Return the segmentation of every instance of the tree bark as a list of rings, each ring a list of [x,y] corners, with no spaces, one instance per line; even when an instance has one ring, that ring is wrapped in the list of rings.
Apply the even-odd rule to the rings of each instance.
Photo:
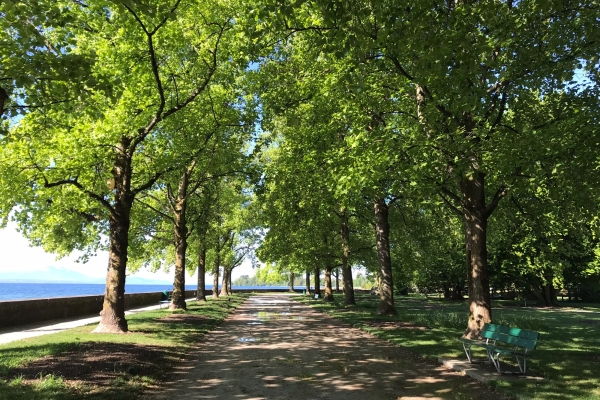
[[[169,305],[169,310],[186,309],[185,294],[185,278],[186,262],[187,240],[188,229],[186,222],[186,200],[178,196],[175,202],[174,211],[175,260],[175,272],[171,305]]]
[[[205,280],[206,266],[206,248],[204,243],[200,243],[200,249],[198,259],[198,286],[196,298],[197,301],[206,302],[206,289],[205,284],[206,284]]]
[[[324,299],[322,299],[326,302],[333,302],[334,300],[331,278],[332,272],[332,268],[330,265],[326,265],[325,270],[325,292]]]
[[[175,246],[175,272],[172,297],[172,300],[169,306],[169,310],[186,309],[185,294],[185,277],[186,263],[187,237],[187,228],[184,224],[178,226],[176,221],[175,228],[176,233]]]
[[[451,299],[454,300],[463,300],[462,290],[462,286],[459,284],[455,284],[451,293]]]
[[[320,270],[316,264],[314,267],[314,294],[321,296],[320,283]]]
[[[4,107],[6,102],[10,99],[4,88],[0,87],[0,117],[2,117],[4,115],[5,107]]]
[[[305,278],[306,291],[306,294],[309,295],[311,294],[310,285],[310,272],[307,268]]]
[[[546,305],[551,306],[558,306],[557,298],[556,294],[556,290],[554,287],[552,282],[551,281],[545,285],[544,286],[544,296]]]
[[[350,250],[349,247],[349,233],[348,218],[345,210],[342,210],[341,215],[341,229],[342,251],[342,271],[344,286],[344,304],[346,307],[351,306],[356,306],[353,285],[353,281],[351,267],[348,262]]]
[[[469,316],[468,327],[464,334],[465,338],[475,338],[479,336],[484,324],[492,321],[492,316],[487,259],[487,221],[489,216],[485,204],[485,185],[484,174],[476,170],[472,175],[462,179],[460,185],[462,195],[464,224],[467,250],[467,265],[470,270],[468,278],[469,286]]]
[[[394,304],[392,270],[389,236],[390,229],[389,224],[389,209],[387,204],[383,198],[376,198],[374,203],[376,238],[377,252],[381,278],[380,301],[377,310],[377,314],[392,315],[398,314]]]
[[[218,299],[219,294],[218,293],[219,271],[220,265],[220,247],[221,246],[217,245],[217,249],[215,257],[215,261],[213,269],[213,281],[212,298],[214,299]]]
[[[232,269],[229,270],[228,279],[227,291],[228,295],[231,295],[232,293]]]
[[[225,266],[224,265],[223,272],[222,281],[222,285],[221,289],[220,296],[228,296],[228,290],[227,292],[229,273],[229,269]]]
[[[128,326],[125,316],[125,309],[124,300],[128,239],[129,223],[129,219],[121,216],[110,216],[110,225],[109,260],[108,266],[105,291],[102,311],[100,312],[101,318],[99,325],[92,331],[95,333],[124,333],[128,331]]]
[[[117,153],[113,169],[113,175],[115,179],[115,201],[109,217],[109,228],[110,232],[109,245],[109,260],[107,270],[106,284],[102,311],[100,312],[101,318],[99,325],[92,331],[95,333],[124,333],[128,331],[128,326],[125,316],[125,290],[126,268],[128,253],[128,237],[130,226],[130,215],[135,195],[131,194],[131,162],[125,150],[130,145],[130,139],[122,138]]]
[[[335,269],[336,287],[336,293],[339,293],[340,290],[339,285],[339,268],[337,268]]]
[[[530,286],[533,293],[536,297],[540,303],[542,303],[546,306],[558,306],[556,295],[556,291],[550,279],[546,281],[547,283],[542,283],[540,279],[534,279],[534,283]]]
[[[294,291],[294,272],[290,271],[289,289],[289,291],[293,293]]]

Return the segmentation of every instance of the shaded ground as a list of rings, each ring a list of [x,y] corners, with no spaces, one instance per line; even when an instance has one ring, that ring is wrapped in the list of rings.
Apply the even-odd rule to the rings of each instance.
[[[176,367],[169,385],[145,394],[147,399],[224,399],[228,398],[247,399],[333,399],[500,399],[505,398],[486,386],[424,359],[405,349],[391,344],[324,314],[315,311],[284,296],[257,296],[249,299],[225,320],[221,326],[208,334],[188,360]],[[408,323],[404,329],[419,329]],[[402,322],[393,328],[402,328]]]
[[[121,377],[125,379],[132,375],[145,376],[153,380],[158,380],[166,378],[162,365],[170,364],[174,360],[178,358],[176,353],[167,351],[164,347],[119,343],[97,342],[99,343],[83,343],[70,350],[57,355],[47,356],[30,363],[22,367],[10,369],[13,378],[19,377],[26,381],[35,380],[50,374],[65,381],[69,385],[76,385],[80,384],[93,385],[100,389],[113,386],[116,378]]]

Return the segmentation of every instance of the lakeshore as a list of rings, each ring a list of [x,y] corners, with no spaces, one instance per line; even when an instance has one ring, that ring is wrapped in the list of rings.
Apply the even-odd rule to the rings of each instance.
[[[55,298],[80,296],[103,295],[105,290],[105,283],[44,283],[22,282],[0,282],[0,301],[7,301],[33,299]],[[142,284],[126,284],[125,289],[126,294],[153,292],[160,292],[173,289],[173,284],[154,284],[150,285]],[[265,291],[270,290],[288,290],[289,286],[233,286],[232,291],[249,290]],[[185,290],[196,290],[198,285],[186,285]],[[206,290],[212,291],[213,285],[206,285]],[[306,286],[296,286],[295,289],[301,291]]]

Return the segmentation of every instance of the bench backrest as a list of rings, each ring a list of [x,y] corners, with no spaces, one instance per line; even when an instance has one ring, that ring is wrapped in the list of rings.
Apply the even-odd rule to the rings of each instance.
[[[532,350],[536,348],[538,337],[539,339],[539,333],[533,331],[494,324],[485,323],[481,335],[481,336],[487,339],[505,343]]]

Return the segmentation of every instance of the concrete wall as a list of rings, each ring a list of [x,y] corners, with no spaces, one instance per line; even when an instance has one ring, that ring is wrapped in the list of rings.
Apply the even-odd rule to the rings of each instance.
[[[102,308],[104,295],[97,295],[95,296],[85,296],[39,299],[20,300],[10,301],[0,301],[0,328],[35,323],[52,320],[74,318],[94,315],[98,315]],[[125,294],[125,310],[129,309],[151,305],[157,305],[162,298],[162,292],[150,292],[148,293],[141,293]],[[196,290],[189,290],[185,292],[186,299],[196,296]]]

